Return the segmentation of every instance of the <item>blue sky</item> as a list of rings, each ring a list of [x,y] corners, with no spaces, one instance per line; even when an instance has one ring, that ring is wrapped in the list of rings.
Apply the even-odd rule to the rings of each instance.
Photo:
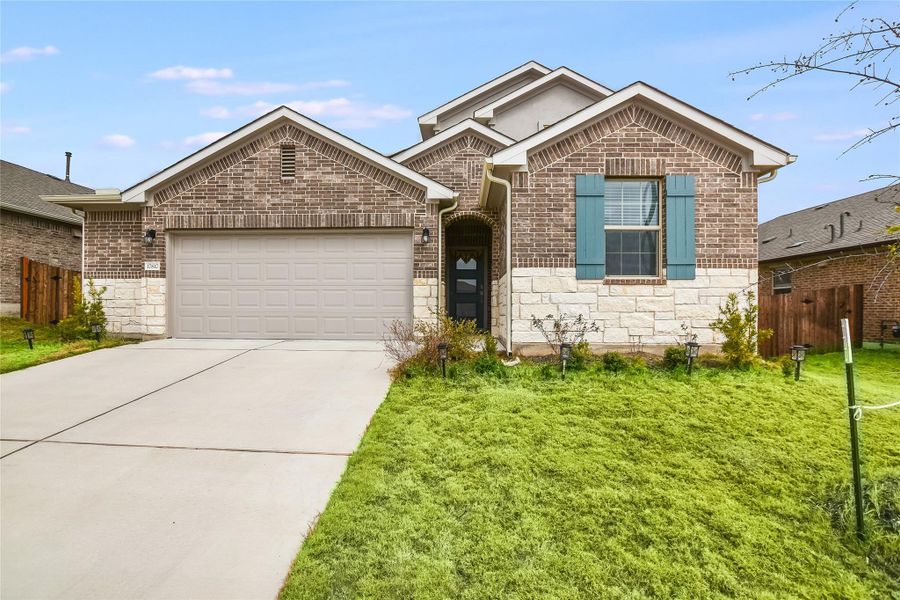
[[[883,185],[859,181],[871,173],[900,171],[900,141],[896,135],[838,158],[862,130],[885,122],[889,115],[871,91],[849,91],[850,81],[824,77],[801,78],[748,101],[747,96],[766,79],[763,75],[731,81],[727,72],[769,58],[796,55],[835,29],[834,18],[845,3],[503,3],[147,3],[21,3],[4,1],[0,6],[3,60],[0,66],[0,154],[5,159],[60,176],[64,169],[64,150],[74,151],[73,180],[94,187],[127,187],[278,104],[290,102],[310,116],[378,150],[390,153],[419,140],[416,116],[532,58],[550,67],[565,65],[614,89],[640,79],[799,156],[798,163],[783,169],[776,180],[760,187],[760,220]],[[855,12],[889,14],[898,9],[896,3],[862,3]]]

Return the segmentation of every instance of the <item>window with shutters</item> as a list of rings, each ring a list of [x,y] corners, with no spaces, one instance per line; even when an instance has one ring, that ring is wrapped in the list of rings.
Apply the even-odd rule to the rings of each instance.
[[[283,145],[281,148],[281,180],[293,180],[296,176],[296,147],[292,145]]]
[[[660,205],[659,184],[658,180],[606,179],[605,190],[604,218],[606,257],[606,275],[614,277],[657,277],[660,271]]]

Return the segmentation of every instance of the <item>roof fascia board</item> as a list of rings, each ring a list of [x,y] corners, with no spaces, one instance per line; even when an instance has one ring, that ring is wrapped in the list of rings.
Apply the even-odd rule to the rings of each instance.
[[[440,200],[454,197],[455,192],[436,182],[359,143],[320,124],[285,106],[282,106],[244,126],[136,185],[122,192],[122,202],[127,203],[143,203],[147,201],[146,193],[153,188],[208,160],[257,132],[282,120],[289,121],[319,137],[326,139],[362,159],[375,164],[408,182],[426,188],[426,198]]]
[[[117,193],[112,193],[108,194],[84,194],[62,195],[43,195],[39,197],[46,202],[58,205],[83,210],[92,209],[105,209],[116,208],[124,210],[137,210],[141,208],[141,205],[136,203],[124,203],[121,194]]]
[[[474,119],[481,121],[487,121],[493,118],[497,109],[507,105],[549,85],[562,82],[566,80],[576,84],[576,88],[583,87],[604,97],[612,95],[614,91],[575,72],[566,67],[560,67],[541,78],[497,100],[475,112]]]
[[[393,160],[402,163],[419,156],[438,146],[448,140],[470,130],[506,147],[513,144],[515,140],[472,119],[467,119],[413,146],[391,156]]]
[[[640,97],[671,111],[678,115],[751,152],[752,166],[768,168],[779,168],[792,162],[792,155],[776,147],[761,141],[742,131],[642,82],[636,82],[559,122],[495,154],[494,163],[522,167],[527,165],[527,155],[530,150],[541,147],[564,135],[570,130],[578,127],[618,107],[629,100]]]
[[[552,70],[534,61],[530,61],[494,79],[489,81],[466,93],[422,115],[418,119],[419,125],[436,125],[439,116],[453,109],[482,94],[530,71],[536,71],[546,76]]]
[[[82,217],[73,211],[71,219],[67,219],[61,216],[48,213],[26,207],[0,202],[0,210],[23,214],[57,222],[69,224],[75,224],[79,225],[83,223]]]

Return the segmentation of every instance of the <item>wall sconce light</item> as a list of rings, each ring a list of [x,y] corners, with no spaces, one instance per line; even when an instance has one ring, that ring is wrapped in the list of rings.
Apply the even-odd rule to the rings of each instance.
[[[101,337],[102,329],[101,325],[96,323],[91,323],[90,328],[95,337],[97,342],[99,342]]]
[[[421,240],[423,244],[426,244],[430,242],[430,231],[428,228],[424,228],[421,235]]]
[[[27,340],[29,347],[29,349],[33,349],[34,331],[32,328],[27,328],[22,330],[23,335],[23,339]]]
[[[689,341],[685,343],[686,356],[688,363],[687,371],[690,375],[692,372],[692,366],[693,362],[699,355],[700,348],[700,344],[695,341]]]
[[[148,246],[152,246],[155,244],[156,234],[156,229],[148,229],[145,234],[143,238],[144,245]]]
[[[572,344],[568,343],[562,343],[560,346],[561,372],[562,378],[565,379],[565,370],[567,361],[569,361],[571,357]]]
[[[437,345],[438,350],[439,360],[441,364],[442,377],[446,379],[446,363],[448,356],[448,343],[442,342]]]
[[[798,381],[800,377],[801,364],[805,359],[807,348],[802,345],[793,345],[791,348],[791,360],[795,362],[795,381]]]

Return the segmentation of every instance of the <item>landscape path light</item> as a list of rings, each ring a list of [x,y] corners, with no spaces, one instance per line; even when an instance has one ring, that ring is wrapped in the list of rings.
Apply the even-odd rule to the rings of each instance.
[[[102,329],[101,325],[96,323],[91,323],[90,328],[95,337],[97,342],[99,342],[101,337]]]
[[[570,343],[562,343],[560,347],[561,371],[563,380],[565,378],[565,374],[566,364],[571,358],[571,354],[572,346]]]
[[[437,345],[439,358],[441,365],[442,377],[446,379],[446,363],[448,356],[448,345],[446,342],[442,342]]]
[[[690,375],[692,372],[692,368],[693,362],[699,355],[700,348],[700,344],[695,341],[688,341],[685,345],[686,356],[688,363],[687,371]]]
[[[800,375],[801,363],[805,360],[807,349],[805,345],[793,345],[791,348],[791,360],[795,362],[795,381],[799,381]]]
[[[26,328],[22,330],[23,337],[28,343],[29,349],[33,349],[34,331],[32,328]]]

